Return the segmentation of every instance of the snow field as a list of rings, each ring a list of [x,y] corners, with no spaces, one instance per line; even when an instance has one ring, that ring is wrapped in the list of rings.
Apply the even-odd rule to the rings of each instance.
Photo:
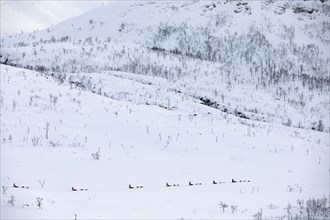
[[[318,198],[329,195],[327,178],[329,165],[328,152],[329,145],[326,133],[291,128],[279,125],[240,119],[188,99],[175,110],[167,110],[156,106],[140,105],[128,102],[118,101],[86,91],[72,88],[67,83],[60,85],[52,79],[32,71],[1,65],[1,184],[8,187],[6,194],[1,197],[1,218],[24,218],[28,216],[35,218],[74,218],[75,213],[80,218],[250,218],[262,207],[266,216],[277,216],[284,213],[283,207],[297,199],[314,197]],[[43,208],[39,210],[35,203],[37,197],[44,197]],[[93,159],[90,153],[95,153],[99,148],[101,156],[99,161]],[[11,187],[13,183],[30,187],[30,189],[16,189]],[[220,201],[226,202],[229,206],[223,213],[219,206]],[[251,183],[230,183],[232,177],[236,180],[251,180]],[[7,202],[12,194],[16,200],[14,208]],[[72,185],[78,189],[87,187],[88,191],[71,192]],[[178,187],[165,188],[165,182],[181,185]],[[128,185],[143,185],[142,189],[128,189]],[[238,206],[238,211],[232,214],[229,205]],[[189,182],[202,182],[201,186],[188,186]],[[227,182],[220,185],[212,185],[213,180]],[[266,208],[272,203],[282,208],[274,209]],[[50,123],[47,140],[46,138],[46,122]],[[39,138],[38,144],[34,147],[32,138]],[[38,179],[45,180],[44,188],[38,183]],[[166,91],[162,91],[159,96],[166,97]],[[59,97],[54,105],[54,96]]]

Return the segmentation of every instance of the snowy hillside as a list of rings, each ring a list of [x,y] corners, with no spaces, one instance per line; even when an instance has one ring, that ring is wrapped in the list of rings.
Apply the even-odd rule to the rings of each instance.
[[[210,100],[219,108],[233,114],[240,112],[248,118],[297,127],[329,132],[329,118],[324,115],[330,108],[327,98],[329,91],[329,35],[330,25],[328,21],[329,9],[327,2],[316,1],[300,2],[274,2],[270,1],[240,2],[233,1],[219,2],[183,2],[112,2],[105,6],[42,31],[2,38],[1,62],[41,71],[51,72],[55,74],[90,72],[100,72],[115,70],[165,78],[171,82],[171,88],[192,96]]]
[[[160,99],[170,96],[174,99],[182,99],[181,107],[174,111],[147,105],[138,105],[112,99],[79,89],[71,88],[69,84],[61,84],[36,72],[1,65],[1,106],[2,110],[1,133],[1,184],[9,189],[2,196],[2,218],[9,218],[61,218],[72,219],[76,213],[79,218],[181,218],[250,218],[262,208],[265,216],[280,216],[285,215],[284,207],[290,202],[294,204],[297,199],[320,198],[328,195],[328,183],[329,148],[328,134],[242,120],[202,105],[184,95],[163,91],[158,87]],[[136,81],[123,80],[120,73],[114,73],[111,80],[114,84],[121,83],[130,91],[148,90],[152,92],[155,88]],[[218,205],[220,201],[238,207],[237,212],[231,214],[230,207],[223,213]],[[42,210],[37,210],[36,197],[43,197]],[[129,190],[128,185],[143,185],[142,189]],[[29,186],[29,190],[12,188],[13,183],[20,186]],[[100,150],[100,160],[95,160],[91,155]],[[14,207],[7,203],[12,194],[15,198]],[[89,190],[76,192],[71,191],[72,186]],[[102,74],[98,76],[105,82],[111,77]],[[251,182],[231,183],[232,178]],[[202,186],[188,186],[189,180],[193,183],[200,182]],[[165,188],[165,182],[181,186]],[[48,140],[46,136],[46,126],[49,122]],[[39,184],[38,180],[45,181],[44,188]],[[212,180],[226,183],[212,184]]]
[[[330,7],[328,1],[214,1],[142,2],[116,1],[92,11],[41,31],[2,37],[1,42],[1,202],[1,219],[40,219],[59,218],[63,219],[156,218],[187,219],[271,219],[276,218],[325,219],[329,217],[329,131],[330,92],[329,59]]]

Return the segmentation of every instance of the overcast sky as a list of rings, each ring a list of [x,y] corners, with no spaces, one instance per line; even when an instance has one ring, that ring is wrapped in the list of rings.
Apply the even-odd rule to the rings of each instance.
[[[97,7],[104,5],[108,3],[108,1],[41,1],[28,1],[22,0],[18,1],[12,0],[1,0],[1,34],[13,34],[21,32],[21,31],[28,32],[38,29],[40,30],[56,24],[68,18],[80,15]]]

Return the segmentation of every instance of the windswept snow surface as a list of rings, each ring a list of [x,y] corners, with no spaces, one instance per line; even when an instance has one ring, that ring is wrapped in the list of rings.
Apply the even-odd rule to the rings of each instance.
[[[86,91],[72,88],[67,84],[59,84],[53,79],[32,71],[1,65],[1,185],[9,188],[1,198],[1,217],[5,219],[34,218],[46,219],[53,218],[73,219],[76,213],[79,218],[229,218],[250,218],[262,207],[266,216],[278,216],[284,214],[283,208],[289,202],[293,203],[298,199],[317,198],[329,195],[329,157],[328,134],[320,132],[291,128],[285,126],[242,120],[201,104],[184,95],[160,90],[160,97],[168,96],[183,100],[176,110],[171,111],[158,107],[119,101]],[[116,77],[114,72],[112,80],[120,82],[128,88],[154,90],[153,86],[147,86],[137,81],[133,82]],[[232,214],[229,207],[223,213],[218,205],[221,201],[238,207],[237,213]],[[36,205],[36,197],[44,198],[41,210]],[[91,154],[97,152],[99,147],[101,156],[99,160],[92,159]],[[13,188],[12,183],[31,187],[29,189]],[[12,194],[15,198],[15,207],[7,203]],[[89,190],[74,192],[70,191],[72,186]],[[142,185],[143,189],[128,189],[128,183],[133,186]],[[180,185],[177,187],[165,188],[165,182]],[[250,180],[250,182],[231,183],[232,177],[236,180]],[[200,186],[188,186],[189,181],[203,184]],[[275,210],[266,208],[271,204],[281,207]],[[50,123],[48,135],[46,140],[46,123]],[[37,180],[46,180],[43,189]],[[226,183],[215,185],[211,184],[213,180]],[[34,147],[33,139],[40,139]]]
[[[205,219],[252,219],[262,212],[263,218],[289,218],[285,209],[290,202],[293,216],[300,213],[297,200],[329,198],[329,117],[330,105],[329,44],[330,40],[329,1],[178,1],[174,2],[114,1],[103,7],[40,31],[1,37],[1,97],[1,218],[6,219],[134,219],[138,218]],[[223,212],[220,203],[229,205]],[[39,208],[37,198],[43,199]],[[166,187],[166,183],[179,186]],[[13,188],[14,182],[20,188]],[[73,186],[79,191],[71,191]],[[136,188],[129,189],[129,184]]]

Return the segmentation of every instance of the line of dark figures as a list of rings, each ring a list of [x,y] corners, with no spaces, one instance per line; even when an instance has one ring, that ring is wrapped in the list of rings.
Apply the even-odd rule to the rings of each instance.
[[[237,183],[250,182],[250,180],[241,180],[237,181],[233,179],[232,178],[231,183]],[[181,185],[178,184],[170,184],[167,182],[166,181],[165,187],[177,187]],[[135,186],[135,187],[130,184],[128,185],[129,189],[134,189],[143,188],[143,186]],[[190,186],[195,186],[202,185],[202,183],[192,183],[190,180],[188,184]],[[214,180],[213,179],[212,184],[216,185],[217,184],[224,184],[227,182],[218,182]]]
[[[232,178],[231,183],[237,183],[250,182],[250,180],[241,180],[237,181],[233,179]],[[178,187],[181,185],[177,184],[170,184],[167,182],[166,181],[165,187]],[[86,191],[89,189],[83,188],[79,189],[79,188],[72,187],[71,190],[72,191]],[[144,187],[142,186],[133,186],[130,184],[128,185],[129,189],[140,189]],[[14,183],[13,186],[15,188],[22,188],[29,189],[29,187],[27,186],[21,185],[23,186],[19,186]],[[188,184],[190,186],[195,186],[202,185],[202,183],[192,183],[190,180]],[[213,185],[220,184],[224,184],[227,182],[222,182],[220,181],[218,182],[214,180],[212,182]]]

